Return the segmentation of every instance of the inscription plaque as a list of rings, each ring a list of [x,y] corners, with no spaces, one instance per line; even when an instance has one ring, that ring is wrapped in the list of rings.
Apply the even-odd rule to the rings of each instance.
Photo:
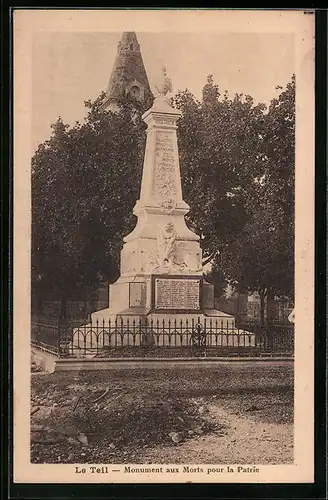
[[[199,300],[200,280],[196,279],[180,279],[158,278],[155,281],[155,309],[161,309],[198,310],[200,307]]]

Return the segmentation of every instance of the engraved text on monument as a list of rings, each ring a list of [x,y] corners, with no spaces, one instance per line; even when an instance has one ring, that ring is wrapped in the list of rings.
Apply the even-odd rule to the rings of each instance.
[[[171,309],[192,310],[196,310],[200,308],[199,300],[200,280],[196,279],[185,280],[179,279],[159,278],[155,280],[155,309]]]
[[[164,131],[157,131],[156,136],[156,142],[155,149],[156,153],[155,162],[153,188],[153,196],[161,200],[168,198],[176,198],[177,190],[175,176],[175,161],[172,132]]]

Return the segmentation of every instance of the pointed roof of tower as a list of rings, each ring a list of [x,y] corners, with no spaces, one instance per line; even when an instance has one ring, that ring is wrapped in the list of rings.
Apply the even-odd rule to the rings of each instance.
[[[133,96],[140,101],[151,105],[153,99],[153,95],[150,88],[139,45],[135,32],[124,32],[118,45],[116,57],[106,92],[106,98],[103,107],[110,108],[110,103],[121,103],[128,95],[132,88],[134,92]]]

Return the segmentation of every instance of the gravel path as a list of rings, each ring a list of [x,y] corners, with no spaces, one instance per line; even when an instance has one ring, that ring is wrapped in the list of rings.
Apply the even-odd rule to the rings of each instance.
[[[236,415],[226,410],[217,402],[207,406],[208,412],[206,419],[214,423],[219,423],[224,429],[219,433],[211,433],[202,437],[193,438],[174,447],[155,447],[144,452],[144,461],[148,463],[182,463],[195,464],[200,463],[223,464],[280,464],[293,462],[293,424],[262,423],[251,418]]]

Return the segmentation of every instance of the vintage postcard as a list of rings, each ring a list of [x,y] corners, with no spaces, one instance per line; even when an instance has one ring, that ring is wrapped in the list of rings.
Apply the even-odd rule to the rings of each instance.
[[[314,15],[304,11],[174,10],[43,10],[15,9],[13,22],[14,112],[14,479],[15,483],[208,483],[312,483],[314,474]]]

